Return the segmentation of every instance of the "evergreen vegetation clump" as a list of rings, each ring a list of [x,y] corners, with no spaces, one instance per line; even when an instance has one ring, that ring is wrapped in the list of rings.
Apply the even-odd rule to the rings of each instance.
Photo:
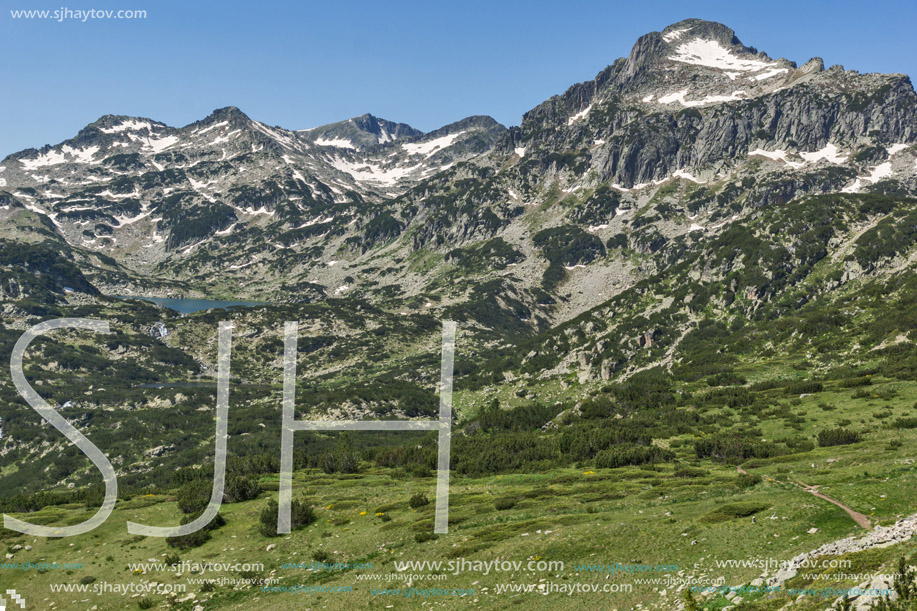
[[[843,428],[829,429],[818,432],[818,443],[820,447],[825,447],[854,444],[860,441],[860,433]]]
[[[310,503],[304,499],[294,499],[291,501],[290,520],[290,526],[292,531],[301,529],[316,521],[317,517]],[[278,502],[271,498],[259,515],[259,530],[260,534],[266,537],[274,537],[278,536],[277,528],[278,520]]]

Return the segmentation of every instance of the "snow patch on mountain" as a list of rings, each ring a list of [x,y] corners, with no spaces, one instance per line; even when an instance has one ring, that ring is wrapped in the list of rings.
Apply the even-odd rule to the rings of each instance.
[[[760,81],[765,80],[788,72],[788,68],[773,68],[768,70],[751,78],[755,79],[753,80]]]
[[[568,126],[586,117],[592,109],[592,105],[586,106],[586,108],[575,114],[570,117],[567,122]]]
[[[39,156],[34,159],[20,159],[20,162],[26,170],[32,170],[42,167],[58,165],[65,163],[99,163],[93,160],[93,156],[99,151],[99,146],[92,146],[85,149],[79,149],[73,148],[67,145],[63,145],[60,151],[51,150],[44,154]]]
[[[196,135],[200,135],[208,132],[214,129],[220,128],[228,125],[228,121],[222,121],[197,131],[193,133]]]
[[[115,126],[108,128],[100,128],[100,131],[109,134],[118,133],[128,131],[139,131],[145,129],[152,130],[153,126],[150,122],[132,119],[128,119]]]
[[[409,176],[412,171],[417,169],[421,166],[394,167],[387,169],[377,165],[365,162],[361,163],[355,163],[335,156],[330,161],[332,166],[341,171],[348,174],[359,182],[373,183],[384,186],[393,186],[401,179]]]
[[[342,138],[338,138],[326,139],[321,137],[314,140],[314,143],[319,146],[328,146],[333,147],[355,149],[354,145],[348,140]]]
[[[687,100],[685,99],[689,92],[688,88],[676,92],[664,95],[659,97],[658,102],[664,104],[669,104],[678,103],[686,107],[695,107],[744,99],[747,93],[743,90],[735,91],[728,95],[710,95],[698,100]]]
[[[176,136],[166,136],[158,139],[149,139],[144,148],[150,152],[156,154],[163,151],[177,143],[180,139]]]
[[[684,34],[688,32],[691,28],[682,28],[667,33],[662,36],[663,40],[668,43],[671,43],[682,38]]]
[[[873,184],[879,181],[892,176],[892,171],[891,162],[885,162],[871,169],[869,175],[857,177],[854,183],[842,189],[842,192],[849,193],[857,193],[865,186],[864,183]]]
[[[822,160],[825,160],[833,164],[842,164],[847,161],[848,156],[840,152],[836,145],[828,143],[822,149],[811,152],[798,152],[803,161],[795,161],[788,158],[789,152],[784,150],[778,149],[773,151],[769,151],[759,148],[748,152],[748,156],[758,156],[765,157],[774,161],[780,161],[794,169],[799,168],[809,163],[815,163]]]
[[[823,159],[835,164],[841,164],[847,161],[848,156],[840,153],[836,145],[828,142],[825,147],[817,151],[811,152],[800,152],[799,154],[806,162],[813,163]]]
[[[778,64],[754,59],[749,59],[737,56],[718,42],[713,40],[694,39],[679,45],[676,49],[675,55],[669,56],[670,60],[682,63],[696,65],[722,70],[728,70],[733,72],[726,74],[732,79],[736,78],[735,72],[756,72],[768,69],[772,69]]]
[[[66,158],[64,154],[57,151],[52,150],[47,153],[34,159],[20,159],[20,162],[26,170],[32,170],[41,167],[66,163]]]
[[[672,175],[673,177],[682,178],[689,181],[697,183],[702,183],[703,181],[699,180],[697,177],[683,169],[675,170]]]
[[[437,138],[426,142],[418,143],[404,143],[401,148],[411,155],[421,154],[429,157],[437,151],[448,147],[457,139],[468,131],[463,129],[462,131]]]

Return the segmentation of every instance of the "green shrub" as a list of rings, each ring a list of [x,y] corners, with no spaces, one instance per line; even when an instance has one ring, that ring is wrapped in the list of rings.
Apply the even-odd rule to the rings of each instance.
[[[818,440],[819,446],[824,447],[853,444],[860,441],[860,433],[843,428],[837,428],[835,429],[823,430],[818,433]]]
[[[799,381],[787,385],[784,390],[786,394],[794,395],[795,394],[815,394],[823,391],[823,385],[821,382],[811,381]]]
[[[696,478],[708,476],[710,472],[705,469],[682,466],[677,468],[676,469],[673,474],[674,477],[683,478]]]
[[[748,501],[722,505],[702,518],[702,521],[713,523],[727,521],[734,519],[751,516],[769,508],[770,504],[766,503]]]
[[[324,563],[329,563],[333,562],[333,556],[325,550],[318,549],[314,551],[312,555],[312,559],[317,562]]]
[[[912,429],[917,428],[917,417],[908,417],[904,418],[900,418],[891,423],[891,427],[897,429]]]
[[[605,248],[600,239],[576,226],[569,225],[541,230],[533,238],[533,242],[551,265],[573,266],[579,264],[587,264],[598,258],[605,256]]]
[[[260,486],[254,477],[235,475],[229,475],[224,490],[224,501],[230,503],[252,500],[258,497],[261,492]]]
[[[726,371],[715,375],[707,379],[707,384],[710,386],[739,386],[744,385],[748,382],[746,378],[731,371]]]
[[[321,469],[326,473],[354,473],[358,472],[359,462],[359,456],[353,449],[349,436],[343,434],[339,439],[334,453],[328,452],[323,455],[320,462]]]
[[[862,376],[860,377],[850,378],[846,378],[841,380],[840,385],[846,388],[852,388],[866,386],[871,385],[871,377],[867,376]]]
[[[424,494],[420,493],[416,493],[410,498],[408,503],[411,508],[419,508],[428,505],[430,501]]]
[[[516,504],[516,500],[508,497],[499,498],[494,501],[494,506],[496,510],[500,511],[507,510],[513,508]]]
[[[291,531],[301,529],[316,521],[317,518],[310,504],[305,499],[299,500],[295,499],[291,501],[290,517],[290,523]],[[261,512],[259,518],[259,533],[266,537],[273,537],[278,536],[277,528],[278,520],[278,511],[279,507],[276,500],[270,499],[265,507]]]
[[[190,534],[176,537],[166,537],[166,544],[171,547],[175,547],[181,549],[190,549],[204,544],[211,538],[210,531],[216,529],[225,525],[225,518],[218,512],[211,522],[204,527]],[[183,525],[193,521],[197,517],[190,515],[185,515],[180,522]]]
[[[595,464],[597,468],[614,468],[632,465],[641,465],[672,460],[675,455],[671,451],[655,446],[620,445],[609,448],[598,453],[595,458]]]
[[[747,437],[721,433],[698,439],[694,441],[695,453],[698,458],[710,458],[716,461],[737,464],[751,458],[767,458],[787,453],[775,444]]]
[[[210,480],[196,479],[183,484],[179,489],[177,495],[177,503],[180,510],[186,514],[198,514],[202,513],[209,503],[212,491],[212,483]]]
[[[748,489],[753,487],[763,481],[761,476],[757,474],[743,473],[738,475],[736,483],[738,488],[744,489]]]

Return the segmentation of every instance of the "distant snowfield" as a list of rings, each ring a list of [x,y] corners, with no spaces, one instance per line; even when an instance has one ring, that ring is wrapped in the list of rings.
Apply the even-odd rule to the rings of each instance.
[[[746,98],[746,92],[743,90],[736,91],[727,96],[723,95],[711,95],[699,100],[687,100],[685,99],[690,90],[684,89],[682,90],[659,97],[658,102],[664,104],[678,103],[686,107],[695,107],[718,103],[741,100]]]
[[[145,145],[146,150],[155,154],[160,152],[170,147],[178,142],[179,138],[176,136],[166,136],[159,139],[149,139]]]
[[[673,172],[672,176],[675,177],[680,178],[696,183],[700,183],[705,182],[700,180],[695,176],[684,169],[680,169]]]
[[[665,42],[671,43],[681,38],[684,34],[690,30],[690,28],[681,28],[662,35]]]
[[[313,142],[317,145],[322,146],[329,146],[333,147],[355,149],[354,145],[348,140],[341,138],[328,139],[322,138],[318,138]]]
[[[238,224],[239,223],[232,223],[230,226],[223,230],[218,231],[214,232],[214,235],[221,236],[229,235],[235,228]]]
[[[211,146],[228,142],[242,131],[238,129],[230,132],[222,136],[215,138],[210,144]],[[224,158],[225,156],[225,150],[224,152]]]
[[[63,153],[52,150],[43,155],[39,155],[36,159],[20,159],[20,162],[26,170],[33,170],[42,167],[66,163],[66,157]]]
[[[865,183],[872,184],[891,176],[892,172],[891,162],[885,162],[873,168],[868,176],[863,176],[857,177],[855,182],[841,190],[842,192],[849,193],[856,193],[860,191]]]
[[[404,143],[401,148],[411,155],[421,154],[428,157],[440,150],[451,146],[454,141],[467,132],[467,129],[453,134],[444,136],[422,143]]]
[[[150,216],[151,216],[151,211],[147,211],[133,217],[119,216],[112,217],[117,221],[119,227],[133,224]]]
[[[338,157],[335,157],[329,160],[332,166],[339,170],[348,174],[358,181],[363,182],[376,183],[385,186],[393,186],[401,179],[410,175],[410,173],[418,169],[419,165],[403,167],[397,167],[386,169],[376,165],[364,162],[362,163],[354,163]]]
[[[668,58],[673,61],[723,70],[730,79],[735,79],[741,72],[759,72],[768,69],[771,73],[766,75],[759,75],[759,80],[780,74],[772,72],[780,67],[776,62],[767,62],[756,59],[743,58],[736,55],[721,45],[717,41],[700,39],[694,39],[679,45],[676,49],[676,53]]]
[[[847,161],[848,156],[840,153],[838,148],[833,143],[828,143],[825,147],[818,151],[812,152],[799,152],[800,155],[806,162],[813,163],[823,159],[835,164],[840,164]]]
[[[117,133],[127,131],[137,131],[145,129],[152,130],[153,127],[151,123],[145,121],[141,121],[133,119],[130,119],[110,128],[100,128],[100,131],[109,134]]]
[[[773,68],[761,74],[757,75],[751,78],[757,81],[761,81],[788,72],[788,68]]]
[[[760,148],[748,152],[748,156],[760,156],[768,158],[775,161],[780,161],[794,169],[799,168],[809,163],[815,163],[822,160],[825,160],[833,164],[841,164],[847,162],[848,156],[840,152],[836,145],[829,143],[824,147],[818,151],[808,152],[798,152],[803,161],[793,161],[786,158],[790,153],[784,150],[780,150],[768,151]]]
[[[568,120],[567,124],[570,125],[586,117],[592,109],[592,105],[590,103],[586,108],[575,114],[571,116]]]
[[[76,149],[64,144],[59,151],[51,150],[44,154],[34,159],[20,159],[20,162],[26,170],[32,170],[42,167],[58,165],[65,163],[99,163],[92,158],[99,150],[98,146],[87,147],[86,149]]]
[[[200,135],[208,132],[215,129],[226,126],[228,125],[228,121],[222,121],[197,131],[193,133],[196,135]]]

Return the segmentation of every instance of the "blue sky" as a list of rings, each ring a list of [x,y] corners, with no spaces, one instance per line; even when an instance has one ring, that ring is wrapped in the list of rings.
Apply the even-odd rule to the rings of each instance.
[[[200,2],[167,0],[57,0],[4,0],[0,23],[0,155],[62,141],[103,114],[143,115],[178,127],[208,115],[213,109],[234,104],[257,120],[298,130],[369,112],[428,131],[471,114],[488,114],[507,125],[519,124],[522,113],[574,83],[591,78],[614,59],[627,54],[638,36],[691,16],[717,21],[731,26],[745,44],[802,63],[813,56],[860,71],[917,73],[917,5],[914,1],[756,2],[610,2],[472,1],[376,2],[350,1]],[[9,10],[24,9],[145,9],[146,20],[57,21],[13,19]]]

